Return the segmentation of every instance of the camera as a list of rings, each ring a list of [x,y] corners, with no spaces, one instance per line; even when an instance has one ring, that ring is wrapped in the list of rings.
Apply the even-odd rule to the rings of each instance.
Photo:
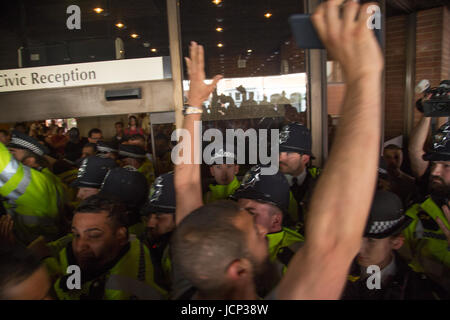
[[[443,80],[438,87],[431,88],[428,80],[422,80],[416,87],[416,93],[423,93],[423,98],[417,100],[416,105],[417,109],[421,112],[423,112],[425,117],[450,117],[450,80]]]

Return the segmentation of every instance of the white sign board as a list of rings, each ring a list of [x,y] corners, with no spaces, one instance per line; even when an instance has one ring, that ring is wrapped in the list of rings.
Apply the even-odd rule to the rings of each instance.
[[[118,83],[144,81],[159,80],[164,79],[164,68],[163,57],[152,57],[150,58],[128,59],[88,63],[72,64],[40,67],[0,70],[0,92],[4,92],[30,90],[40,89],[59,88]]]

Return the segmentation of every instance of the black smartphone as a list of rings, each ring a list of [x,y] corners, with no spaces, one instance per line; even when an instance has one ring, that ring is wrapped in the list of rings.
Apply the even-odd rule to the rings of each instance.
[[[314,27],[310,18],[311,14],[296,14],[289,17],[289,23],[296,43],[299,48],[308,49],[325,49]],[[375,35],[381,48],[382,46],[382,35],[383,35],[381,27],[379,28],[374,28]],[[380,27],[382,24],[382,14],[380,17]]]

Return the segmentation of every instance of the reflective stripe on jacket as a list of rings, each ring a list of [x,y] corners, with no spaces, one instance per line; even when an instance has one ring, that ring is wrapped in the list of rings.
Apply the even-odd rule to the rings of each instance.
[[[20,242],[27,244],[36,239],[39,235],[43,235],[47,240],[55,240],[59,235],[59,212],[61,208],[58,196],[58,188],[45,174],[30,168],[17,161],[10,153],[4,145],[0,142],[0,195],[8,200],[4,202],[5,209],[13,217],[14,223],[14,229],[16,236]]]

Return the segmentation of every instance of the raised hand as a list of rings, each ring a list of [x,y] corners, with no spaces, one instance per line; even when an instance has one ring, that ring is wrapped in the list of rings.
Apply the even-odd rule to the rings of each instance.
[[[330,0],[320,5],[311,17],[313,23],[323,43],[332,56],[342,65],[347,84],[356,81],[368,74],[382,71],[383,65],[383,58],[381,49],[372,30],[368,28],[367,22],[370,20],[371,12],[368,12],[368,8],[377,3],[370,3],[360,6],[356,1],[348,1],[343,5],[342,18],[339,18],[339,10],[343,0]]]
[[[190,51],[190,58],[185,58],[187,66],[190,83],[190,88],[188,96],[188,105],[196,107],[201,107],[203,102],[208,99],[210,95],[214,90],[218,82],[222,79],[222,75],[217,75],[213,78],[213,82],[209,85],[204,82],[205,78],[204,65],[204,50],[203,46],[199,45],[195,42],[191,42]]]

